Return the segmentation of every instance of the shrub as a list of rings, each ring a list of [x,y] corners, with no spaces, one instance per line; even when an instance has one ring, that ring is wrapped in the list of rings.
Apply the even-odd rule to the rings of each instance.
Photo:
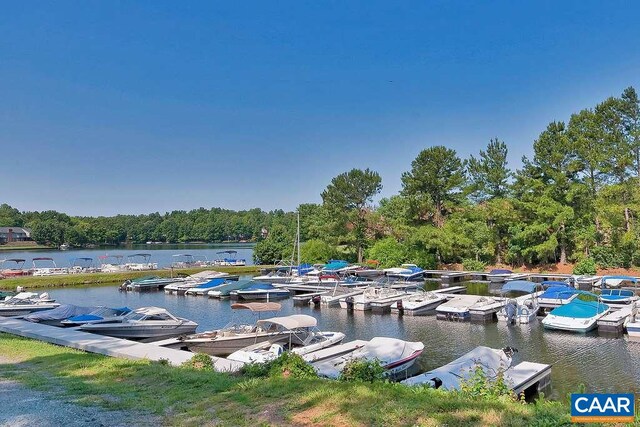
[[[591,258],[584,258],[575,265],[573,270],[573,274],[579,275],[596,274],[596,265],[595,261]]]
[[[499,369],[495,379],[487,377],[482,365],[478,364],[473,368],[471,368],[471,376],[467,379],[460,380],[460,393],[464,396],[474,398],[482,397],[485,398],[495,398],[506,397],[515,398],[514,394],[504,378],[504,369]]]
[[[289,352],[285,352],[277,358],[271,361],[264,363],[253,363],[245,364],[241,369],[240,373],[250,378],[263,377],[280,377],[303,378],[316,378],[317,374],[314,368],[305,361],[300,355]]]
[[[469,271],[483,271],[486,265],[484,262],[478,260],[472,259],[463,259],[462,263],[463,265],[464,270]]]
[[[302,261],[308,263],[324,263],[337,256],[337,252],[336,248],[323,240],[316,239],[312,239],[303,243],[300,249]]]
[[[405,246],[400,243],[395,239],[391,237],[387,237],[377,241],[367,252],[367,257],[379,261],[382,268],[395,267],[405,262],[407,258],[407,252]]]
[[[346,363],[339,377],[340,381],[374,382],[384,380],[385,376],[385,369],[382,365],[379,360],[375,359],[371,360],[363,359],[353,359]]]
[[[601,268],[607,268],[628,267],[625,262],[624,256],[619,250],[609,246],[598,246],[591,249],[591,256],[597,265]]]
[[[202,370],[213,370],[214,366],[212,358],[208,355],[203,353],[196,353],[192,358],[185,362],[184,362],[182,366],[189,369]]]

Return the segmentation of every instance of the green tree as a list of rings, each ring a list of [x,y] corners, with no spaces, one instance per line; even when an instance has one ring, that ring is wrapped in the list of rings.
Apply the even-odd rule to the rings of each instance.
[[[310,263],[314,264],[319,263],[325,263],[336,256],[336,248],[323,240],[317,239],[312,239],[301,244],[301,262]]]
[[[460,202],[462,188],[465,182],[465,175],[463,163],[454,150],[441,146],[434,146],[421,151],[412,164],[411,170],[402,174],[402,194],[410,199],[415,212],[420,220],[431,219],[437,227],[442,227],[444,223],[444,218],[448,210],[448,202],[454,205]]]
[[[253,256],[255,264],[275,264],[280,261],[286,259],[290,259],[292,254],[294,238],[293,234],[286,229],[283,225],[276,225],[271,228],[266,239],[258,242],[254,248],[254,252]]]
[[[407,261],[408,255],[406,247],[395,239],[391,237],[387,237],[377,241],[373,246],[368,249],[367,254],[368,258],[379,261],[382,268],[396,267],[399,266]]]
[[[352,236],[352,243],[356,251],[358,262],[362,262],[363,256],[363,250],[366,244],[367,221],[368,205],[373,202],[373,198],[382,190],[381,178],[377,172],[372,171],[367,168],[366,170],[354,169],[336,176],[322,193],[323,204],[329,212],[349,229]]]
[[[467,165],[467,170],[470,180],[470,189],[472,197],[476,200],[481,201],[496,198],[502,198],[507,196],[509,190],[508,181],[512,174],[507,165],[507,157],[508,151],[505,143],[496,138],[491,139],[487,147],[486,151],[481,150],[479,159],[471,156]]]

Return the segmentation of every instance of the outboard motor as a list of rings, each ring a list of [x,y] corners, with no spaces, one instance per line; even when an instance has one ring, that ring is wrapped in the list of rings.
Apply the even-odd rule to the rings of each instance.
[[[402,300],[398,300],[396,304],[398,311],[399,314],[402,315],[404,314],[404,309],[403,302]]]
[[[347,306],[347,310],[352,311],[354,310],[354,298],[351,296],[349,296],[345,298],[345,301]]]
[[[509,301],[505,306],[504,308],[507,320],[507,323],[511,324],[515,324],[517,313],[517,304],[514,300],[509,300]]]
[[[435,378],[432,378],[433,384],[433,388],[436,389],[440,388],[441,387],[443,383],[441,379],[437,377],[433,377]]]
[[[509,346],[502,349],[506,356],[510,358],[512,358],[514,354],[518,352],[518,351],[516,348]]]
[[[312,305],[313,304],[316,308],[320,306],[321,301],[321,297],[320,295],[316,295],[311,298]]]

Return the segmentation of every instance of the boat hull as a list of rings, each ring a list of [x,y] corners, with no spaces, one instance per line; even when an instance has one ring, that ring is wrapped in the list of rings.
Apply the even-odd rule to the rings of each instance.
[[[277,343],[283,343],[288,342],[291,337],[291,332],[286,333],[268,334],[248,334],[244,336],[222,337],[217,337],[210,339],[190,339],[184,340],[182,345],[192,352],[205,353],[214,356],[227,356],[246,347],[260,343],[266,342]]]
[[[153,326],[145,325],[130,327],[124,327],[118,322],[111,326],[94,324],[90,324],[80,327],[82,331],[119,338],[134,340],[143,340],[148,341],[165,339],[193,333],[195,332],[197,325],[187,324],[189,325],[181,325]]]

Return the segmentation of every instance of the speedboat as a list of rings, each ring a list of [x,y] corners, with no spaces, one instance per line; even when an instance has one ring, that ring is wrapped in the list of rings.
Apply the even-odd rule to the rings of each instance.
[[[409,295],[391,305],[391,313],[398,313],[408,315],[420,315],[432,311],[441,304],[447,301],[447,297],[438,293],[420,291]]]
[[[386,287],[374,286],[370,286],[364,289],[364,293],[352,296],[346,296],[339,299],[340,307],[345,309],[361,311],[366,311],[371,309],[371,302],[375,300],[385,299],[395,297],[401,297],[407,294],[404,291],[385,286]]]
[[[632,286],[637,286],[638,279],[634,277],[630,276],[618,275],[613,276],[604,276],[597,282],[596,282],[595,286],[603,288],[619,288],[623,285]]]
[[[65,320],[61,321],[62,326],[77,326],[85,324],[93,323],[104,320],[117,319],[125,315],[131,311],[131,309],[127,307],[117,308],[99,307],[88,313],[70,317]]]
[[[503,296],[516,294],[520,294],[520,296],[508,299],[505,305],[501,310],[497,312],[497,317],[498,321],[505,321],[511,324],[524,324],[532,322],[536,318],[539,308],[539,304],[537,298],[542,293],[541,289],[541,285],[529,281],[520,280],[507,282],[500,291]]]
[[[198,324],[190,320],[174,316],[165,309],[156,307],[144,307],[133,310],[122,317],[106,319],[82,325],[78,328],[83,331],[115,337],[135,340],[152,341],[175,337],[187,334],[194,333]]]
[[[237,280],[239,276],[233,276],[229,274],[212,270],[204,271],[180,278],[164,287],[164,292],[170,294],[174,293],[180,295],[184,295],[186,291],[195,287],[208,283],[212,280],[216,279]]]
[[[63,326],[62,322],[66,319],[74,316],[85,315],[95,310],[95,307],[85,307],[67,304],[64,304],[52,309],[40,311],[30,314],[24,317],[25,320],[35,323],[45,324],[53,326]]]
[[[215,288],[223,284],[226,280],[222,278],[217,278],[208,281],[199,285],[190,288],[185,291],[185,295],[205,295],[214,288]]]
[[[508,269],[493,269],[487,274],[487,278],[490,282],[497,283],[507,280],[512,277],[513,273],[513,271]]]
[[[410,281],[422,280],[424,276],[424,270],[416,265],[414,264],[402,264],[400,268],[392,268],[384,269],[383,271],[386,276],[391,277],[400,278],[405,280]]]
[[[425,345],[421,342],[410,342],[394,338],[382,337],[375,337],[362,346],[351,352],[341,356],[312,363],[319,376],[335,379],[339,377],[342,371],[349,361],[360,359],[369,360],[378,360],[386,371],[385,375],[391,377],[405,371],[411,367],[422,353]]]
[[[281,341],[277,343],[273,343],[267,341],[236,351],[227,357],[228,359],[250,363],[263,363],[274,359],[286,351],[303,356],[312,352],[318,351],[340,343],[344,339],[345,334],[338,332],[322,332],[317,329],[317,321],[314,317],[306,315],[293,315],[284,317],[266,319],[262,321],[258,321],[258,324],[263,324],[270,323],[279,325],[284,329],[289,329],[291,332],[288,342]]]
[[[493,349],[488,347],[480,346],[447,364],[435,369],[401,381],[401,383],[409,386],[422,385],[428,385],[433,388],[440,388],[451,391],[454,390],[459,390],[463,381],[467,381],[475,374],[478,367],[483,371],[487,378],[493,380],[497,378],[500,373],[504,373],[511,366],[513,355],[518,351],[510,347],[502,349]]]
[[[200,352],[215,356],[225,356],[249,346],[264,342],[277,343],[290,341],[292,333],[290,329],[283,327],[282,322],[264,322],[259,319],[253,325],[233,321],[222,329],[210,331],[179,337],[180,345],[194,352]],[[248,310],[258,316],[262,313],[279,311],[282,305],[272,302],[259,303],[255,303],[232,304],[231,308],[235,310]]]
[[[53,309],[59,306],[61,304],[56,303],[54,299],[51,299],[47,293],[38,294],[31,292],[21,292],[0,302],[0,316],[23,316],[34,312]]]
[[[277,299],[285,299],[290,297],[290,291],[286,289],[278,288],[268,283],[255,282],[247,287],[241,289],[230,291],[229,295],[231,299],[248,301],[253,300],[265,300],[267,301]]]
[[[177,282],[184,281],[184,279],[178,278],[164,278],[157,276],[146,276],[140,278],[128,279],[120,285],[119,289],[129,291],[140,291],[158,289],[163,288],[168,285]]]
[[[541,307],[555,307],[566,304],[573,300],[580,292],[580,291],[568,285],[561,282],[543,282],[542,286],[549,286],[538,298],[538,302]]]
[[[253,280],[240,280],[236,281],[229,281],[222,284],[208,291],[207,294],[209,298],[222,298],[229,297],[231,292],[234,291],[244,289],[250,286],[255,283]]]
[[[602,289],[600,293],[600,297],[601,301],[607,304],[621,305],[629,304],[639,299],[633,290],[627,289]]]
[[[476,295],[459,295],[440,305],[436,309],[436,315],[438,319],[447,320],[466,320],[470,319],[470,309],[475,306],[479,306],[487,304],[490,302],[495,302],[494,298]]]
[[[597,295],[584,291],[580,291],[579,295],[573,299],[568,303],[555,308],[541,321],[544,327],[550,329],[578,332],[587,332],[593,329],[597,326],[597,320],[611,311],[609,306],[600,302]]]

